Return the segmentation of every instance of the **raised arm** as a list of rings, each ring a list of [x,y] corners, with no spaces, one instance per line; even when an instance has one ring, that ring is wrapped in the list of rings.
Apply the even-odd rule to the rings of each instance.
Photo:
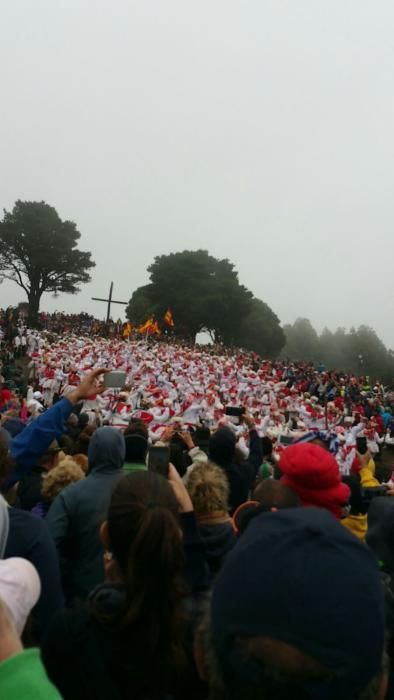
[[[38,459],[43,455],[53,440],[59,438],[65,431],[65,422],[78,402],[86,399],[93,394],[101,393],[105,388],[97,386],[97,381],[100,375],[108,370],[97,369],[87,375],[76,389],[66,398],[61,400],[33,421],[20,433],[14,438],[11,444],[11,455],[16,462],[16,467],[3,486],[3,490],[10,489],[26,473],[36,464]]]

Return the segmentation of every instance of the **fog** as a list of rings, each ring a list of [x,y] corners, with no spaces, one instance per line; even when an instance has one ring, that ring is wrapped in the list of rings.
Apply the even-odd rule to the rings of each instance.
[[[195,0],[33,0],[3,0],[0,5],[1,108],[0,113],[0,206],[10,210],[16,200],[44,200],[56,208],[61,217],[75,221],[81,233],[80,249],[91,251],[96,264],[91,281],[77,296],[42,297],[43,310],[85,311],[104,318],[106,307],[90,298],[107,294],[111,279],[115,282],[114,298],[128,301],[134,289],[148,281],[147,267],[155,255],[200,247],[235,264],[241,281],[271,306],[283,323],[307,316],[317,328],[371,324],[388,346],[394,346],[392,274],[394,209],[394,4],[388,0]],[[8,281],[0,285],[0,307],[24,300],[22,290]],[[124,307],[113,309],[122,317]]]

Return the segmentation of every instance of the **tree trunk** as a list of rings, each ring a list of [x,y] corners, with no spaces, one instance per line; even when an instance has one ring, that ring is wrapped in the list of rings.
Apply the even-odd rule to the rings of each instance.
[[[29,307],[28,320],[28,325],[33,328],[38,327],[38,318],[40,302],[41,295],[37,292],[31,292],[28,296]]]

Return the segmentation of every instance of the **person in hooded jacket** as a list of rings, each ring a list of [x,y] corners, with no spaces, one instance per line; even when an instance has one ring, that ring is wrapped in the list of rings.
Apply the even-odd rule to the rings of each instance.
[[[234,433],[230,428],[226,427],[219,428],[211,437],[209,445],[209,452],[210,460],[223,469],[228,479],[230,490],[229,497],[230,513],[233,513],[241,504],[247,500],[250,492],[254,485],[259,468],[262,463],[262,447],[260,438],[256,430],[254,420],[249,416],[245,415],[242,420],[247,424],[249,431],[249,454],[247,460],[238,462],[236,460],[236,437]]]
[[[67,600],[85,599],[91,590],[102,581],[104,576],[103,559],[103,547],[99,537],[99,527],[107,512],[114,486],[121,476],[125,457],[125,442],[123,434],[111,427],[103,427],[96,430],[90,441],[88,457],[90,471],[85,479],[69,486],[58,495],[49,510],[46,521],[56,544],[62,565],[63,583]]]

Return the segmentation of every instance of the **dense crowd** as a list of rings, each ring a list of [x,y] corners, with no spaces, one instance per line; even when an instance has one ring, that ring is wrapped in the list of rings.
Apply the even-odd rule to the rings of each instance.
[[[112,320],[108,323],[84,312],[76,314],[68,314],[56,311],[52,313],[43,312],[39,313],[36,326],[41,330],[53,334],[66,334],[71,332],[82,335],[84,334],[106,336],[122,336],[125,323],[120,320]],[[12,306],[5,309],[0,308],[0,339],[6,340],[10,346],[19,349],[18,336],[21,340],[25,339],[22,345],[27,345],[28,336],[32,334],[32,330],[28,328],[27,323],[28,311],[24,309],[20,310]]]
[[[362,700],[394,697],[391,674],[394,663],[394,485],[391,472],[394,460],[394,393],[379,382],[312,364],[262,360],[257,354],[218,348],[179,345],[173,342],[109,339],[80,328],[53,327],[34,332],[17,322],[26,341],[23,351],[4,335],[0,387],[0,475],[3,496],[0,501],[0,691],[6,698],[127,698],[138,700],[206,700],[303,699]]]

